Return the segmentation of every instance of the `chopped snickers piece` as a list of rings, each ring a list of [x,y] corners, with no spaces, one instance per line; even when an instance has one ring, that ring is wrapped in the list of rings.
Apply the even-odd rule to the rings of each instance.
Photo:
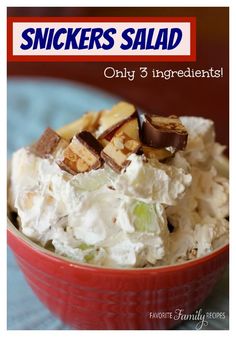
[[[99,135],[99,140],[101,140],[105,139],[109,141],[111,140],[114,135],[114,134],[122,124],[129,120],[137,115],[137,111],[135,106],[131,104],[124,102],[120,102],[112,107],[112,109],[104,112],[101,117],[100,120],[100,127],[104,130],[100,136]]]
[[[73,137],[71,142],[64,152],[64,158],[60,164],[60,167],[65,170],[72,174],[83,173],[91,170],[92,169],[98,169],[102,164],[102,160],[100,154],[103,148],[93,135],[87,131],[82,131]]]
[[[159,149],[143,145],[142,147],[142,151],[144,154],[146,158],[151,159],[158,159],[160,161],[164,160],[168,158],[173,157],[174,154],[173,153],[169,151],[164,148],[165,149]]]
[[[121,131],[123,132],[131,138],[137,140],[139,143],[139,131],[137,118],[132,118],[130,119],[129,119],[121,125],[121,126],[114,130],[110,133],[104,138],[101,139],[99,136],[99,139],[100,143],[105,147],[111,140],[113,137],[117,132],[117,131]]]
[[[82,159],[76,154],[74,153],[69,145],[65,150],[64,152],[64,156],[63,160],[59,163],[59,167],[64,170],[74,175],[88,171],[89,171],[89,165]]]
[[[122,125],[117,131],[122,132],[129,136],[131,138],[139,142],[140,142],[139,134],[139,130],[137,118],[131,118]]]
[[[64,126],[58,130],[57,131],[60,136],[69,141],[70,141],[75,134],[85,130],[90,132],[94,132],[97,128],[99,124],[99,122],[100,116],[102,112],[89,112],[85,114],[82,117],[75,121],[71,123]]]
[[[140,138],[145,145],[156,148],[160,149],[165,148],[172,147],[176,150],[182,150],[186,147],[187,143],[188,133],[184,126],[181,122],[178,117],[175,116],[163,117],[155,115],[151,115],[140,113],[138,116],[139,126],[139,130]]]
[[[187,259],[190,260],[195,259],[197,257],[198,249],[196,248],[191,248],[193,249],[189,249],[187,252]]]
[[[61,150],[65,148],[68,144],[68,142],[59,136],[55,131],[50,128],[47,128],[42,135],[38,141],[30,147],[30,151],[36,155],[42,158],[46,158],[50,156],[51,155],[55,156],[58,150]]]
[[[91,169],[96,169],[100,167],[102,163],[101,159],[100,154],[103,149],[102,145],[101,145],[93,135],[87,131],[82,131],[74,137],[73,138],[70,145],[73,152],[75,153],[88,164]]]
[[[140,142],[130,137],[125,133],[122,131],[118,131],[111,140],[106,146],[101,153],[101,156],[108,165],[114,170],[119,173],[123,168],[127,167],[130,163],[128,159],[129,155],[130,155],[137,152],[141,146]]]

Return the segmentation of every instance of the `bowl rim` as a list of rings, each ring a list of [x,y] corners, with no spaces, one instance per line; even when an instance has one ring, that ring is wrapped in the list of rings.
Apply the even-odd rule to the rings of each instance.
[[[224,244],[224,245],[201,257],[191,260],[178,263],[171,265],[166,265],[147,268],[133,268],[111,267],[95,265],[80,262],[71,259],[67,257],[62,256],[41,246],[26,236],[16,228],[9,218],[7,216],[7,231],[29,248],[38,254],[47,258],[55,262],[63,264],[68,267],[90,271],[99,272],[104,272],[116,274],[121,274],[125,275],[139,273],[144,274],[169,272],[174,271],[186,269],[196,266],[213,259],[217,256],[221,255],[228,252],[229,248],[229,243]]]

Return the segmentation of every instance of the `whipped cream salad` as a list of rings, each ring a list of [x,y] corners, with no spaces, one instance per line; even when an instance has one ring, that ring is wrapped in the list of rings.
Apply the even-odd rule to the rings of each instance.
[[[67,257],[79,262],[103,266],[128,268],[160,266],[174,264],[201,257],[228,242],[228,182],[227,175],[219,171],[219,165],[224,161],[223,152],[225,147],[215,142],[214,123],[210,120],[198,117],[152,116],[137,112],[135,107],[127,103],[119,103],[110,110],[104,110],[98,113],[87,113],[79,120],[57,131],[47,129],[39,141],[31,146],[19,149],[12,157],[9,196],[9,205],[18,215],[17,220],[20,231],[32,240],[62,256]]]

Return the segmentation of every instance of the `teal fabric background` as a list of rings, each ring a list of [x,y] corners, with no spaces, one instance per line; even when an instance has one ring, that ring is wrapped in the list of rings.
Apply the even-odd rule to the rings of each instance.
[[[9,159],[14,151],[23,146],[29,144],[39,137],[46,127],[49,126],[55,129],[78,118],[86,111],[94,111],[110,107],[116,102],[120,100],[120,98],[112,96],[91,87],[75,84],[71,82],[42,79],[12,78],[8,80],[8,153]],[[50,313],[40,302],[33,293],[27,284],[21,272],[17,266],[12,252],[8,249],[8,259],[7,263],[8,267],[7,284],[8,288],[7,297],[7,326],[9,330],[65,330],[69,329]],[[201,307],[203,312],[225,312],[226,319],[217,319],[209,320],[207,326],[203,329],[228,329],[229,325],[228,314],[229,310],[228,291],[228,286],[229,280],[227,269],[211,294]],[[195,329],[196,322],[189,321],[181,324],[176,328],[181,330],[191,329]]]

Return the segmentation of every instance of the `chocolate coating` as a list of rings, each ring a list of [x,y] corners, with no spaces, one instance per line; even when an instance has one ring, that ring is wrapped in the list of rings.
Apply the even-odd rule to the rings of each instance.
[[[142,113],[138,113],[139,132],[140,138],[144,144],[148,145],[148,146],[160,149],[169,147],[173,147],[177,150],[182,150],[186,147],[187,143],[188,135],[187,131],[184,127],[180,120],[174,116],[168,117],[162,117],[155,115],[149,115]]]
[[[86,147],[96,156],[100,157],[100,154],[103,149],[102,145],[98,142],[98,141],[90,132],[86,131],[82,131],[76,135],[76,137],[80,143],[84,145]]]
[[[48,156],[53,153],[54,149],[55,150],[61,139],[61,138],[55,131],[48,127],[41,136],[39,140],[34,144],[30,147],[31,152],[40,157],[44,158]]]

